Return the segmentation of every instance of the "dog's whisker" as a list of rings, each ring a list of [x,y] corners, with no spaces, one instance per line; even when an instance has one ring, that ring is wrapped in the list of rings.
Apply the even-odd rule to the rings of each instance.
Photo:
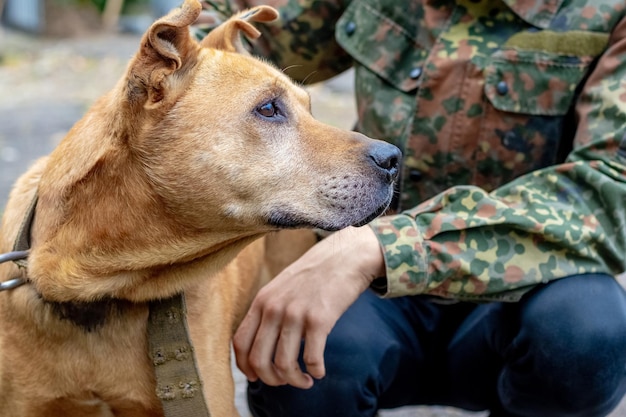
[[[302,80],[302,84],[306,84],[307,80],[315,74],[317,73],[317,71],[313,71]]]
[[[289,70],[293,68],[299,67],[303,66],[299,64],[292,64],[294,65],[290,65],[281,69],[281,72],[285,73]]]

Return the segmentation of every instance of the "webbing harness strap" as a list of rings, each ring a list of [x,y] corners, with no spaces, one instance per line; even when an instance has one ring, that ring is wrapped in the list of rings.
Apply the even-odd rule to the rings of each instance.
[[[168,299],[150,302],[150,311],[148,327],[149,352],[154,366],[157,383],[156,393],[161,401],[166,417],[210,417],[204,396],[201,379],[199,374],[187,323],[187,313],[184,294],[180,294]]]

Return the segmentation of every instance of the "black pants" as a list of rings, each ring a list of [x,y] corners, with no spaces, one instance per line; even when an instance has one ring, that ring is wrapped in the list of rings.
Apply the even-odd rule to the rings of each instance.
[[[255,417],[373,417],[379,409],[413,405],[440,404],[471,410],[491,410],[493,416],[580,417],[605,416],[618,405],[626,389],[626,294],[613,277],[605,275],[582,275],[562,279],[537,288],[517,303],[455,304],[443,305],[421,296],[383,299],[367,292],[344,314],[331,333],[325,353],[327,375],[307,391],[286,386],[274,388],[258,382],[250,384],[248,394],[251,409]]]

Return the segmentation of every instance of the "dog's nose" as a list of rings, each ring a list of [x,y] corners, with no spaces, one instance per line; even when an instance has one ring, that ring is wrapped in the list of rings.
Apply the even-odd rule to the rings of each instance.
[[[370,150],[369,157],[373,160],[377,167],[385,173],[387,181],[392,182],[397,178],[402,155],[400,150],[395,146],[385,142],[381,142],[374,145]]]

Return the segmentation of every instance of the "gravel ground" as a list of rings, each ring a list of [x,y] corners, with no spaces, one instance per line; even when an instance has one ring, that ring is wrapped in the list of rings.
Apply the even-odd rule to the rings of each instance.
[[[139,39],[137,35],[108,34],[92,35],[78,39],[43,39],[14,32],[0,26],[0,207],[4,206],[12,183],[37,157],[49,153],[93,101],[112,87],[123,72],[127,63],[138,47]],[[325,84],[309,88],[313,98],[313,112],[319,118],[338,127],[350,128],[355,120],[352,96],[351,76],[348,74]],[[442,407],[413,407],[382,412],[380,417],[483,417],[487,413],[469,413]],[[237,404],[243,416],[248,415],[245,403],[245,378],[235,369],[237,385]],[[626,417],[626,404],[622,403],[610,416],[615,417]]]

